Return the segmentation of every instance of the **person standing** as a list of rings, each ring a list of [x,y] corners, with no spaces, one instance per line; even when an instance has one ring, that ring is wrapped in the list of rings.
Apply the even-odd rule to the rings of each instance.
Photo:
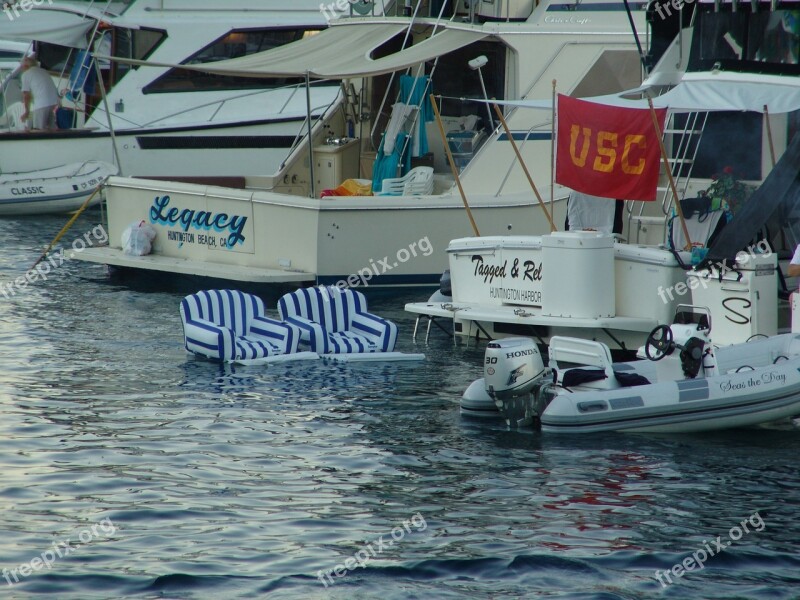
[[[40,67],[34,56],[27,56],[22,60],[21,67],[22,72],[21,84],[24,111],[21,121],[26,122],[32,117],[32,129],[46,129],[51,130],[56,128],[55,111],[60,101],[58,91],[48,72]]]

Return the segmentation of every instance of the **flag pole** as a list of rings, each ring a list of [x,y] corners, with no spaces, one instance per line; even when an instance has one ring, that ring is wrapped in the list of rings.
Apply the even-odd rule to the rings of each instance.
[[[776,162],[775,152],[771,128],[768,107],[766,104],[763,107],[765,116],[767,132],[770,152],[771,158],[772,166],[774,169]]]
[[[675,200],[675,205],[676,209],[686,241],[686,245],[684,249],[688,250],[692,248],[692,244],[686,223],[678,194],[677,187],[671,171],[671,168],[662,137],[662,133],[659,125],[658,120],[652,100],[652,98],[648,97],[648,103],[661,154],[672,193]]]
[[[434,95],[430,93],[430,98],[446,154],[456,183],[458,188],[470,222],[476,236],[480,237],[479,231],[471,211],[469,204],[462,186],[458,171],[448,144],[444,128],[438,106]]]
[[[537,199],[542,210],[543,211],[550,226],[550,231],[554,233],[557,229],[537,188],[533,180],[509,129],[501,110],[497,104],[493,104],[495,111],[505,131],[520,164]]]
[[[550,167],[551,171],[550,200],[550,209],[554,214],[554,196],[555,174],[555,150],[556,134],[555,130],[556,124],[556,79],[552,79],[552,90],[551,99],[552,103],[551,120],[551,160]]]

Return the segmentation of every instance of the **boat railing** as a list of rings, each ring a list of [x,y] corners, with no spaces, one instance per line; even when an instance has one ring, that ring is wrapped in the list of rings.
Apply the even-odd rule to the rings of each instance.
[[[303,145],[302,143],[308,136],[308,122],[309,116],[306,115],[299,127],[296,135],[287,153],[278,170],[278,173],[282,172],[288,165],[293,163],[297,153],[301,151]],[[312,126],[312,131],[321,122],[327,121],[343,97],[341,90],[332,101],[326,105],[320,105],[311,108],[311,113],[318,113],[316,121]],[[312,141],[313,140],[309,140],[309,145]]]
[[[693,170],[708,115],[708,111],[684,113],[678,119],[678,113],[673,113],[669,116],[663,134],[666,147],[671,149],[668,167],[676,185],[675,190],[664,182],[657,187],[657,199],[660,199],[660,215],[645,215],[645,203],[640,202],[638,209],[634,209],[635,203],[627,202],[628,232],[635,225],[635,241],[640,243],[642,230],[648,225],[662,226],[663,239],[667,240],[667,228],[669,219],[676,202],[685,198],[690,184]],[[677,191],[678,198],[674,197]]]
[[[519,150],[522,151],[530,138],[537,131],[542,130],[546,127],[546,131],[549,137],[551,134],[551,121],[548,121],[532,125],[527,131],[522,141],[519,145]],[[506,173],[494,195],[495,197],[499,197],[503,191],[506,184],[517,162],[515,159],[509,163]]]

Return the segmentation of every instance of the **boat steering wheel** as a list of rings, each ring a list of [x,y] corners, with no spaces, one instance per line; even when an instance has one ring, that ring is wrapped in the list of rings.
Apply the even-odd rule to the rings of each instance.
[[[671,354],[674,346],[673,341],[673,336],[672,331],[668,325],[659,325],[652,330],[647,339],[645,345],[645,353],[648,359],[652,361],[658,361],[668,354]]]

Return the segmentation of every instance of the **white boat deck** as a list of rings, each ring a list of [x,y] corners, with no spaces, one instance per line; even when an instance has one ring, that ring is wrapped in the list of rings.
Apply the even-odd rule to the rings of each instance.
[[[127,255],[120,249],[105,247],[85,248],[79,252],[73,251],[68,254],[70,258],[79,258],[84,261],[118,267],[137,268],[176,274],[206,277],[253,283],[299,283],[316,281],[316,274],[310,272],[250,267],[215,263],[207,263],[194,260],[156,255],[138,256]]]
[[[606,328],[625,331],[649,332],[658,324],[657,319],[619,316],[611,317],[583,318],[547,316],[541,314],[541,309],[530,306],[505,306],[489,308],[481,304],[438,302],[423,302],[405,304],[405,310],[414,314],[451,319],[462,319],[481,322],[499,322],[513,324],[595,329]]]

